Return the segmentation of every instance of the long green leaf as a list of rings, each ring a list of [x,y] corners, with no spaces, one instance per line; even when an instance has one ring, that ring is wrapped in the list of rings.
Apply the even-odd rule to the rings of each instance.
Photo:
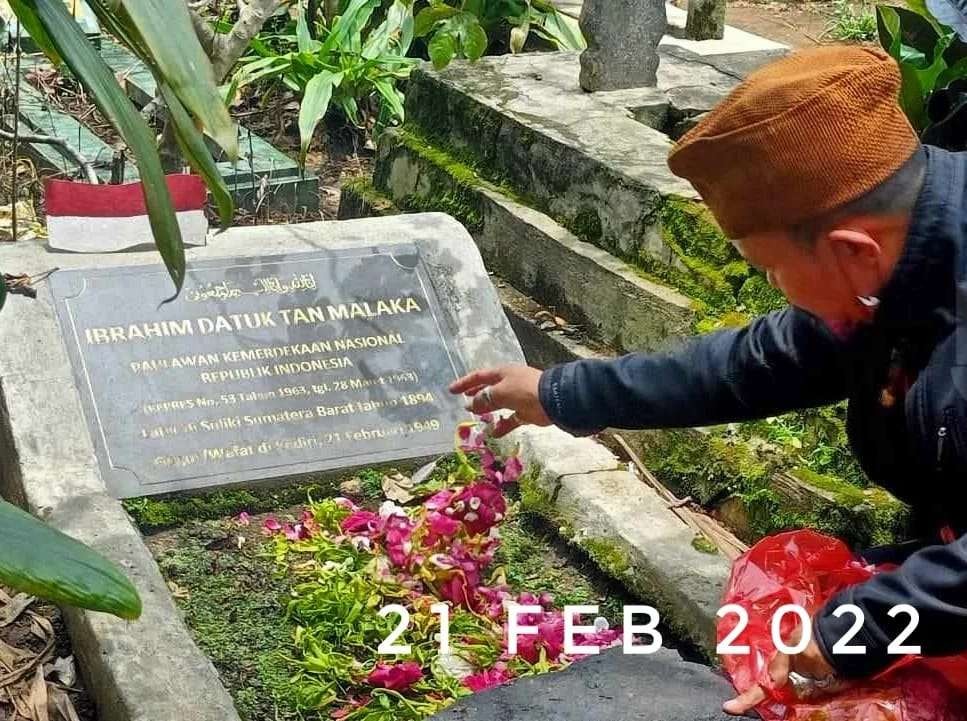
[[[0,501],[0,582],[14,589],[61,604],[114,614],[125,619],[136,619],[141,615],[142,605],[138,592],[117,566],[77,541],[5,501]]]
[[[218,209],[222,229],[228,228],[233,218],[234,208],[232,197],[204,139],[195,129],[191,118],[171,89],[164,84],[158,86],[169,113],[175,132],[176,139],[183,154],[193,169],[203,178],[211,193]]]
[[[0,311],[4,307],[8,292],[6,283],[4,278],[2,274],[0,274]]]
[[[9,5],[14,12],[23,28],[30,36],[33,41],[46,55],[53,65],[59,66],[62,61],[41,22],[32,7],[21,0],[9,0]]]
[[[90,43],[61,0],[27,0],[34,8],[59,53],[73,73],[88,91],[100,111],[122,135],[137,161],[150,222],[155,242],[179,293],[185,277],[185,256],[181,235],[157,150],[154,136],[144,119],[135,109],[117,82],[113,73]]]
[[[220,102],[212,67],[195,34],[186,3],[173,0],[107,0],[117,6],[117,11],[130,33],[139,35],[148,51],[150,57],[143,58],[156,72],[159,81],[165,81],[178,97],[188,112],[199,121],[206,132],[234,159],[238,157],[238,139],[237,130],[224,104]]]
[[[369,20],[373,12],[380,4],[380,0],[351,0],[344,13],[336,19],[330,33],[324,42],[319,52],[324,56],[329,55],[333,50],[342,48],[354,35],[358,35]]]
[[[300,108],[299,117],[299,126],[301,142],[300,161],[303,165],[314,133],[316,128],[328,110],[334,88],[341,83],[344,74],[325,71],[316,75],[309,80]]]

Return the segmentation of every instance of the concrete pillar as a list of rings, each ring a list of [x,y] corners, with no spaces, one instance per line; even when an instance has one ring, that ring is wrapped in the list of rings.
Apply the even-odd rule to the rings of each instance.
[[[657,70],[659,62],[657,47],[668,26],[664,0],[584,0],[580,23],[589,47],[581,56],[581,87],[588,92],[615,90],[639,87],[651,87],[657,84]]]

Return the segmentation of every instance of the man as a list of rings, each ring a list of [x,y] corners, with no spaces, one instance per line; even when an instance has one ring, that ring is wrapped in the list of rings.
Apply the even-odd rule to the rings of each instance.
[[[919,612],[919,622],[903,643],[922,646],[923,655],[949,655],[967,650],[967,449],[967,378],[958,352],[967,338],[961,311],[967,273],[962,252],[967,235],[967,156],[924,147],[896,103],[901,79],[895,62],[877,49],[832,47],[797,53],[755,72],[676,146],[669,159],[670,168],[695,186],[738,251],[788,297],[790,307],[762,318],[743,329],[702,336],[677,353],[571,363],[542,372],[522,366],[479,371],[456,382],[451,390],[471,396],[472,410],[481,413],[503,408],[515,411],[495,429],[501,435],[523,424],[556,425],[581,435],[609,427],[638,428],[685,427],[748,420],[849,399],[848,433],[853,451],[869,477],[912,504],[923,540],[874,557],[903,565],[839,595],[814,616],[809,647],[796,657],[779,656],[770,670],[778,685],[786,684],[791,670],[814,680],[870,678],[899,660],[888,647],[905,632],[911,617],[894,609],[910,605]],[[725,705],[727,712],[744,713],[766,698],[766,690],[754,688]],[[848,604],[862,611],[864,624],[854,634],[854,615],[837,611]],[[846,655],[835,648],[839,642],[867,649],[863,655]],[[804,632],[801,627],[788,642],[794,646]]]

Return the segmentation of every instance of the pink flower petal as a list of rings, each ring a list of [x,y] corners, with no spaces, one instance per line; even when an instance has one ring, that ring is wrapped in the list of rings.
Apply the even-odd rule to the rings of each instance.
[[[383,664],[378,664],[368,677],[366,682],[373,686],[383,688],[398,692],[405,691],[422,679],[423,675],[420,665],[414,662],[404,662],[391,665]]]
[[[269,534],[273,534],[279,532],[282,528],[282,524],[274,518],[270,517],[263,522],[263,532]]]
[[[250,525],[251,520],[250,514],[245,511],[241,511],[236,518],[236,521],[239,525],[246,526]]]

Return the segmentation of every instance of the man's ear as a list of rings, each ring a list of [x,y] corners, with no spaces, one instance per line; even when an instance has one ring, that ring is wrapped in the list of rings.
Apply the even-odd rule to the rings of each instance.
[[[834,228],[826,233],[819,241],[827,246],[826,251],[831,254],[841,271],[849,281],[856,293],[864,295],[874,292],[878,282],[883,251],[878,241],[862,228],[853,226]]]
[[[830,229],[820,241],[828,244],[829,251],[842,263],[851,265],[872,266],[877,266],[883,253],[880,244],[867,232],[861,228],[853,227],[848,227]]]

